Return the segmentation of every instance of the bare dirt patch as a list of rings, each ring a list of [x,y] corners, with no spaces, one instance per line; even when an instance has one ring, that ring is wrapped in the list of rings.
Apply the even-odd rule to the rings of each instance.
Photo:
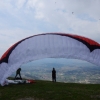
[[[29,97],[31,98],[21,98],[16,100],[44,100],[42,99],[33,98]]]

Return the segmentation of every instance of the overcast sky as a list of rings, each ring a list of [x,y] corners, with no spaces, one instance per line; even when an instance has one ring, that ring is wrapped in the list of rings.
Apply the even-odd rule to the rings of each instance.
[[[75,34],[84,36],[92,39],[100,43],[100,0],[0,0],[0,58],[6,50],[12,45],[18,41],[29,36],[36,34],[44,33],[49,32],[61,32]]]

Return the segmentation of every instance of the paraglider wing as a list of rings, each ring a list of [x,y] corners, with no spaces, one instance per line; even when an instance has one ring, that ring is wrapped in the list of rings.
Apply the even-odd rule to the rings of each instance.
[[[80,36],[76,35],[61,33],[48,33],[44,34],[40,34],[29,37],[22,40],[16,43],[12,46],[5,52],[1,58],[0,63],[0,82],[2,86],[4,82],[7,77],[11,75],[11,73],[17,70],[23,63],[27,63],[27,62],[39,59],[46,58],[73,58],[85,60],[89,62],[93,63],[97,65],[100,65],[99,58],[100,60],[100,44],[92,40],[85,37]]]

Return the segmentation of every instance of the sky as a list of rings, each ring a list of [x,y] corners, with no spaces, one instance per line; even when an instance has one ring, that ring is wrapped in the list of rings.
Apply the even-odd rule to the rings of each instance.
[[[100,0],[0,0],[0,58],[6,50],[12,45],[22,39],[36,34],[55,32],[61,32],[75,34],[87,37],[92,39],[99,43],[100,43]]]

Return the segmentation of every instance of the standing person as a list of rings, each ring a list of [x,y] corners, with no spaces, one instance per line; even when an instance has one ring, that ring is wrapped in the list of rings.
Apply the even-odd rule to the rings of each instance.
[[[55,68],[53,68],[52,73],[52,81],[55,82],[56,82],[56,72]]]
[[[16,79],[18,74],[20,78],[18,79],[23,79],[21,77],[20,70],[21,72],[21,68],[18,68],[16,72],[15,80]]]

